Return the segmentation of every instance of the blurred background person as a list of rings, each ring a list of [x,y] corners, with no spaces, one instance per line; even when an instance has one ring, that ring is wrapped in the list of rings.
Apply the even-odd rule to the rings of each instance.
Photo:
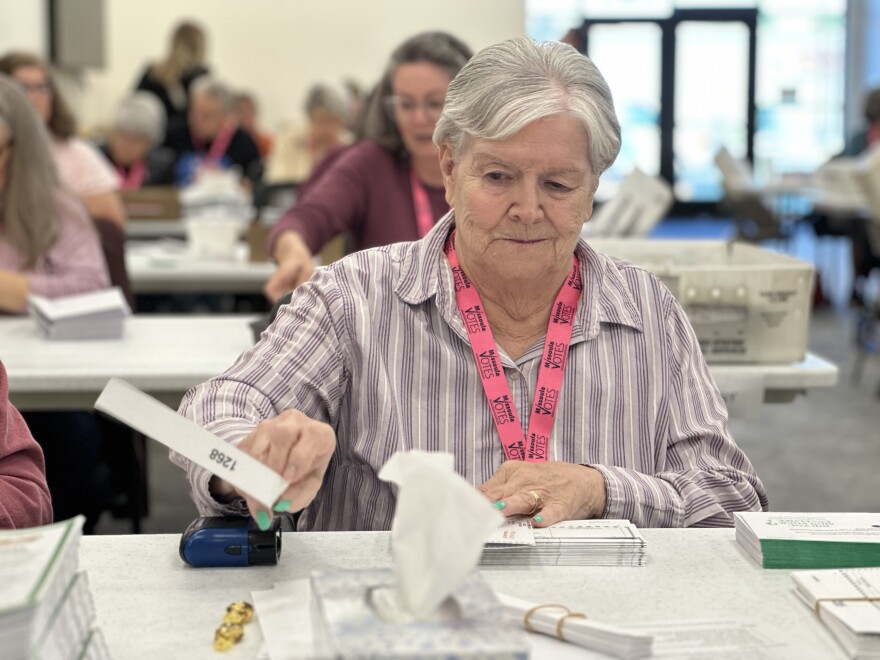
[[[357,81],[351,78],[347,78],[343,82],[347,98],[348,113],[346,123],[347,129],[356,137],[360,137],[362,129],[363,120],[368,99],[365,91]]]
[[[350,144],[353,140],[352,134],[345,128],[349,115],[349,109],[341,91],[326,83],[317,83],[310,88],[307,94],[304,106],[307,122],[303,124],[295,123],[279,138],[267,168],[267,179],[268,183],[287,182],[302,182],[310,175],[315,165],[323,160],[331,151]]]
[[[103,154],[115,168],[120,178],[121,191],[137,190],[145,186],[172,185],[174,181],[173,168],[175,157],[173,151],[160,145],[165,132],[165,119],[163,107],[154,95],[140,91],[123,100],[117,107],[108,139],[100,148]]]
[[[865,121],[865,126],[849,138],[843,152],[839,156],[858,156],[880,143],[880,88],[874,88],[866,95],[863,108],[863,117]]]
[[[123,227],[126,217],[125,210],[118,194],[119,186],[118,176],[102,154],[92,145],[76,136],[76,120],[59,91],[46,63],[35,55],[15,52],[0,58],[0,72],[10,76],[22,87],[28,100],[50,132],[51,137],[50,144],[57,169],[62,182],[79,197],[92,217],[111,220]]]
[[[262,177],[262,165],[257,145],[249,134],[236,125],[233,109],[233,95],[224,83],[209,77],[202,77],[193,84],[187,122],[182,126],[169,130],[166,143],[176,154],[175,179],[178,184],[185,185],[193,182],[200,170],[222,170],[237,166],[243,178],[253,184]]]
[[[45,476],[45,464],[42,450],[33,437],[21,415],[8,399],[8,379],[5,368],[0,361],[0,529],[13,529],[39,526],[51,523],[53,519],[51,499]]]
[[[111,284],[95,228],[81,202],[62,188],[49,148],[47,134],[18,84],[0,74],[0,311],[7,313],[25,313],[28,294],[32,292],[51,297],[64,296],[106,288]],[[47,478],[57,521],[82,513],[87,517],[85,530],[92,530],[108,497],[109,479],[101,460],[103,441],[97,417],[89,412],[29,411],[23,415],[45,455]]]
[[[262,131],[258,125],[258,107],[254,95],[249,92],[239,92],[234,98],[234,109],[235,117],[239,127],[251,136],[257,145],[261,159],[265,160],[272,150],[273,140],[271,133]]]
[[[269,252],[279,265],[264,288],[267,298],[275,300],[308,279],[313,271],[313,255],[335,236],[347,231],[352,236],[355,250],[416,239],[427,234],[438,219],[448,211],[437,148],[433,141],[433,130],[442,111],[448,84],[472,55],[469,48],[454,36],[441,32],[427,32],[409,38],[393,52],[382,79],[371,97],[365,119],[365,140],[345,150],[329,166],[314,175],[305,192],[301,191],[295,204],[277,223],[269,237]]]
[[[176,27],[172,35],[168,51],[162,60],[147,66],[136,86],[136,90],[141,90],[154,94],[161,103],[165,111],[167,132],[185,125],[189,103],[190,87],[195,79],[208,73],[208,69],[205,64],[206,52],[206,37],[204,31],[193,22],[183,22]]]
[[[110,282],[96,231],[80,201],[62,189],[44,131],[17,83],[0,74],[0,312],[18,314],[26,312],[28,293],[35,293],[52,298],[107,288]]]

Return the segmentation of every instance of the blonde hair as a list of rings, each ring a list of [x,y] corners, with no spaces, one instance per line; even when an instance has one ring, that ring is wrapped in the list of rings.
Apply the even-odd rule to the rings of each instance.
[[[7,167],[6,181],[0,193],[0,217],[4,238],[23,255],[26,269],[32,267],[40,256],[52,246],[59,235],[60,223],[56,203],[61,187],[49,145],[47,132],[19,86],[6,75],[0,74],[0,122],[8,131],[13,148]]]
[[[200,66],[204,63],[206,39],[203,30],[194,23],[185,22],[178,25],[172,35],[169,51],[163,60],[152,66],[150,72],[152,77],[159,81],[167,90],[173,105],[178,108],[182,108],[186,103],[186,93],[181,82],[182,75]]]

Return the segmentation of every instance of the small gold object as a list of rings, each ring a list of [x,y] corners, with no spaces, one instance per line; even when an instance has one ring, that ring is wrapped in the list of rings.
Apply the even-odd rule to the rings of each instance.
[[[237,643],[233,640],[225,637],[221,637],[215,636],[213,647],[215,651],[222,652],[228,651],[230,649]]]
[[[223,618],[223,622],[216,630],[213,644],[215,651],[222,652],[230,649],[241,640],[244,634],[244,625],[252,620],[254,615],[253,605],[244,601],[236,601],[228,606]]]
[[[543,508],[544,504],[543,498],[535,491],[529,491],[529,493],[533,499],[533,508],[525,515],[532,516],[539,512]]]
[[[227,608],[227,615],[234,614],[242,617],[240,623],[248,623],[253,619],[254,609],[250,603],[243,601],[237,601],[230,604]]]

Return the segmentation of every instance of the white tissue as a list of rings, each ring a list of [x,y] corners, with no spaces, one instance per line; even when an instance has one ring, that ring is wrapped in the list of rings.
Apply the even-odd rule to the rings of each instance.
[[[392,552],[397,604],[403,613],[417,619],[429,619],[477,566],[485,542],[505,520],[488,500],[454,471],[454,457],[450,454],[412,451],[393,455],[379,473],[380,479],[395,483],[398,487],[397,506],[392,528]]]

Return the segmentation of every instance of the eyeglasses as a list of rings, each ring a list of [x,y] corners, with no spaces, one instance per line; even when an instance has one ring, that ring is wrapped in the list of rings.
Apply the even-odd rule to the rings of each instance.
[[[384,99],[386,110],[394,117],[396,115],[410,119],[415,115],[419,108],[422,108],[427,118],[432,121],[437,121],[442,113],[444,105],[444,99],[427,99],[423,101],[417,101],[407,97],[391,96]]]
[[[53,90],[49,82],[38,83],[28,83],[20,82],[19,85],[26,94],[35,93],[46,95],[50,94]]]

